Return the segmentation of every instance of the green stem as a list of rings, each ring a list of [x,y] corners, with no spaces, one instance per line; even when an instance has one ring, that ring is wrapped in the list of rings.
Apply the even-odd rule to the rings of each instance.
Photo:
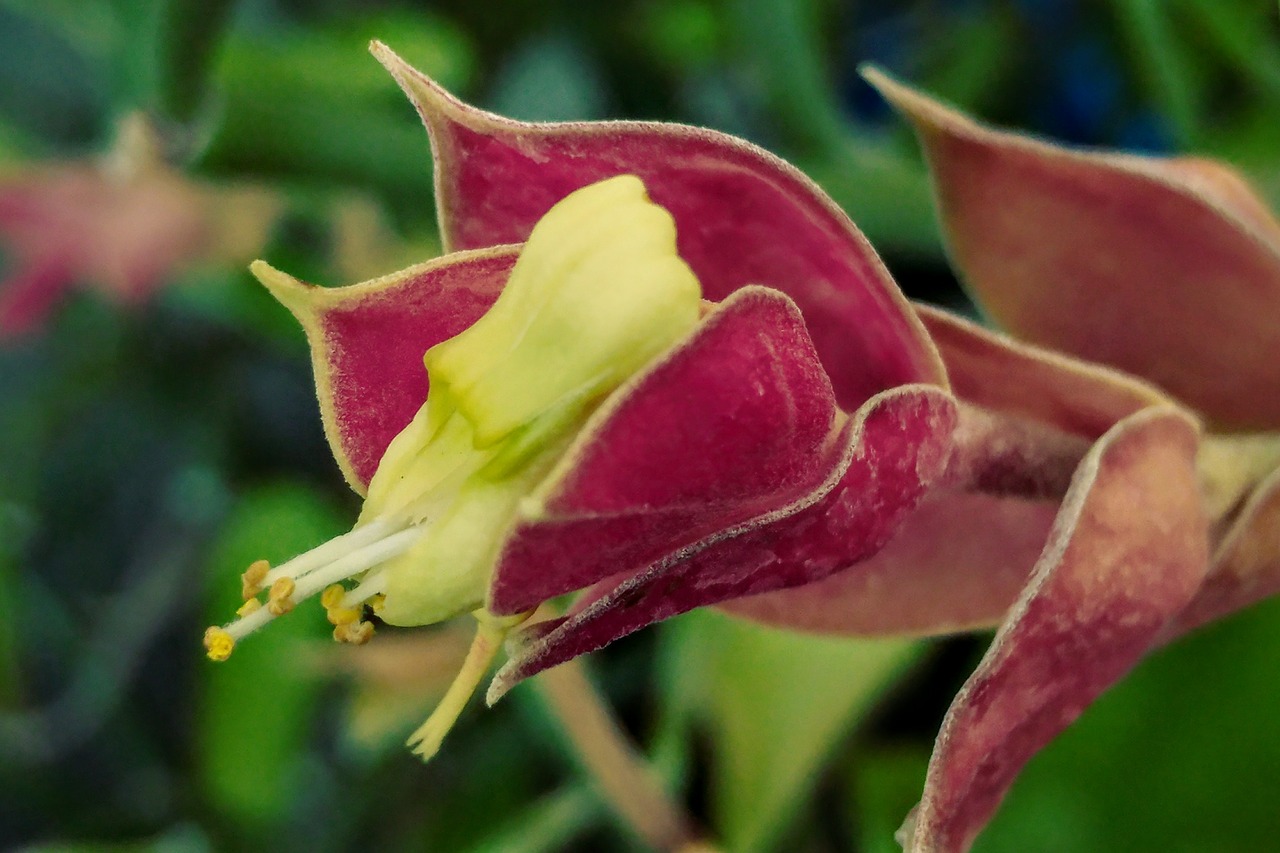
[[[612,809],[653,849],[661,851],[712,850],[698,840],[692,819],[663,792],[652,769],[628,740],[603,700],[590,681],[580,660],[573,660],[542,674],[535,682],[556,719],[560,722],[578,757],[590,774],[599,792]]]

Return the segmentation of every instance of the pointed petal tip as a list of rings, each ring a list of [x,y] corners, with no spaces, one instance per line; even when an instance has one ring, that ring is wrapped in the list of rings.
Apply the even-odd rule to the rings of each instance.
[[[263,260],[259,259],[252,262],[249,267],[250,273],[270,292],[273,297],[297,316],[312,313],[307,294],[314,288],[291,275],[275,268]]]
[[[977,125],[973,120],[945,104],[928,96],[874,64],[864,63],[857,68],[859,73],[888,103],[921,131],[945,127],[953,132],[959,132],[967,125]]]
[[[878,90],[883,86],[891,87],[898,84],[895,78],[877,64],[873,62],[862,62],[857,65],[856,71],[867,83]]]
[[[369,42],[369,51],[392,76],[424,118],[427,119],[432,113],[457,104],[456,98],[427,74],[412,65],[383,42],[375,39]]]
[[[515,683],[512,677],[512,665],[508,663],[498,670],[491,681],[484,698],[486,707],[491,708],[508,693]]]

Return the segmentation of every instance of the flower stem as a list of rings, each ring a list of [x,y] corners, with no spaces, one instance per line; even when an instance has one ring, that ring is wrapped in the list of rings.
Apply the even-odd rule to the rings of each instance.
[[[651,847],[661,851],[710,853],[714,848],[698,838],[695,822],[660,787],[653,771],[629,741],[598,692],[591,683],[581,660],[573,660],[543,673],[535,682],[550,709],[562,726],[583,765],[591,775],[601,795],[620,817]]]

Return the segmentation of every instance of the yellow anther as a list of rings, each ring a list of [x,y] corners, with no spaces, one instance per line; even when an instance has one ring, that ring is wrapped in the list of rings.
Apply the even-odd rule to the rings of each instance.
[[[338,607],[346,593],[345,588],[340,584],[332,584],[322,592],[320,600],[323,607],[327,610],[332,610]]]
[[[374,633],[374,624],[362,621],[337,625],[333,632],[333,637],[337,642],[355,645],[362,645],[370,641]]]
[[[381,612],[385,604],[386,595],[380,593],[367,599],[366,603],[372,610],[375,614]]]
[[[211,626],[206,630],[203,640],[203,644],[209,659],[215,661],[224,661],[228,659],[235,647],[235,640],[228,632],[217,626]]]
[[[292,610],[295,603],[290,599],[295,589],[295,583],[293,579],[288,577],[282,577],[274,581],[269,590],[267,608],[274,616],[280,616]]]
[[[244,617],[260,609],[262,605],[261,601],[256,598],[248,598],[236,611],[237,616]]]
[[[361,608],[332,608],[327,611],[327,617],[329,622],[334,625],[348,625],[356,622],[360,620],[362,613]]]
[[[270,569],[270,563],[263,558],[252,563],[242,575],[242,597],[246,600],[253,598],[263,589],[263,584]]]

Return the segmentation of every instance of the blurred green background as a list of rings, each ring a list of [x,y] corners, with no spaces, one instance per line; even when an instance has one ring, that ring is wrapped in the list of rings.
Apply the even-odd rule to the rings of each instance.
[[[80,275],[28,332],[0,342],[0,848],[36,850],[581,851],[642,849],[591,788],[536,692],[524,686],[492,711],[470,710],[437,759],[424,767],[399,744],[430,707],[458,644],[449,629],[380,639],[365,662],[331,645],[317,607],[257,636],[222,667],[204,661],[198,637],[236,603],[238,573],[254,558],[282,559],[346,529],[359,509],[334,466],[320,429],[303,336],[228,251],[198,264],[172,264],[147,300],[123,301]],[[924,170],[908,132],[856,75],[857,64],[871,60],[985,117],[1073,142],[1156,152],[1191,151],[1229,158],[1280,203],[1280,19],[1275,4],[1238,0],[918,0],[662,0],[416,3],[339,0],[0,0],[0,180],[22,179],[52,162],[82,160],[110,150],[121,116],[142,109],[160,131],[166,156],[206,194],[250,184],[272,201],[250,242],[278,267],[332,285],[389,271],[437,252],[428,144],[414,112],[364,47],[377,36],[467,100],[524,119],[658,118],[712,126],[747,137],[797,162],[829,191],[866,231],[910,296],[964,307],[941,252]],[[698,612],[628,639],[589,659],[593,674],[672,791],[729,851],[893,851],[892,833],[917,798],[933,735],[950,699],[980,656],[986,637],[927,643],[814,639],[756,628]],[[976,849],[983,851],[1256,851],[1278,848],[1280,791],[1280,604],[1266,604],[1158,653],[1032,763]],[[20,248],[0,247],[0,272],[18,274]]]

